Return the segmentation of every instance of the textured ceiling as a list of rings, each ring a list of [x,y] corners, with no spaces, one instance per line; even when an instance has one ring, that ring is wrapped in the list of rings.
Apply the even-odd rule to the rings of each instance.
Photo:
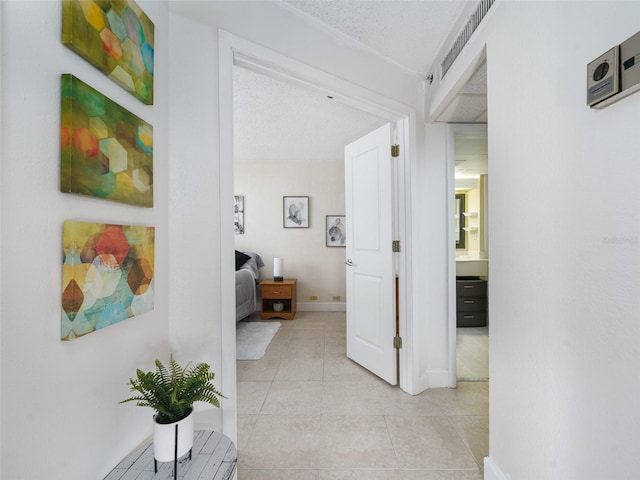
[[[464,182],[459,179],[472,178],[477,178],[478,175],[488,173],[488,147],[487,136],[474,134],[462,135],[457,134],[454,141],[455,157],[455,165],[456,187],[464,186]],[[472,186],[476,182],[471,182]]]
[[[323,93],[283,82],[246,69],[234,67],[234,153],[236,161],[282,160],[287,161],[340,161],[344,155],[344,146],[389,121],[330,99]]]
[[[483,62],[474,73],[467,83],[450,103],[437,120],[441,122],[456,123],[485,123],[488,121],[487,108],[486,62]]]
[[[234,68],[234,147],[236,161],[282,160],[293,161],[342,159],[345,145],[383,124],[386,120],[328,99],[323,94],[268,77],[245,69]],[[432,65],[452,26],[468,2],[452,0],[388,0],[382,1],[364,0],[285,0],[284,4],[339,35],[351,37],[373,52],[407,71],[423,77]],[[486,95],[486,68],[483,64],[437,121],[453,122],[487,122]]]
[[[424,0],[367,1],[339,0],[285,0],[286,3],[354,39],[395,63],[420,76],[425,76],[434,62],[436,54],[457,18],[467,2],[462,1]]]

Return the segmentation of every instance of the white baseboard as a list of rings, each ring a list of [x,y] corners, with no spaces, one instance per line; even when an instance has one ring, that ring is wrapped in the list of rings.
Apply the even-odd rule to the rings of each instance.
[[[484,480],[510,480],[510,477],[504,473],[502,471],[499,467],[493,460],[491,457],[484,457]]]
[[[428,388],[445,388],[449,387],[449,370],[430,370],[427,372],[428,384]]]
[[[298,311],[346,311],[346,302],[317,302],[297,302],[296,307]]]

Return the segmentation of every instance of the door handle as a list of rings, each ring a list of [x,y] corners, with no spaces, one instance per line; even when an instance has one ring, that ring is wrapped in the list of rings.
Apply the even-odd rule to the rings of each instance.
[[[345,264],[349,266],[353,266],[354,265],[352,259],[351,260],[350,258],[346,260]]]

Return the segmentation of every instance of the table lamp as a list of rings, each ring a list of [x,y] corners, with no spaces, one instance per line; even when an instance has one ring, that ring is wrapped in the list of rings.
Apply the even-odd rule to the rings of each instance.
[[[275,257],[274,260],[273,273],[273,277],[274,281],[279,282],[283,281],[284,278],[283,275],[284,259],[279,257]]]

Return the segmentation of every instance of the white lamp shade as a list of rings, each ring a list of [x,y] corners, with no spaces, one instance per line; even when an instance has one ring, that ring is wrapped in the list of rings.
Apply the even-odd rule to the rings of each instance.
[[[283,274],[284,268],[284,259],[279,257],[275,257],[274,259],[273,274],[274,277],[282,277],[285,275]]]

